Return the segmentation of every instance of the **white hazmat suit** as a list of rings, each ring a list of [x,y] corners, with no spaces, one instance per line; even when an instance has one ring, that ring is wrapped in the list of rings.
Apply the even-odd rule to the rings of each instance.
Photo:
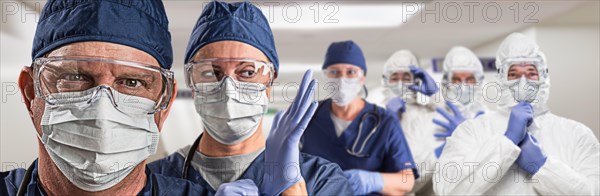
[[[600,161],[599,142],[588,127],[575,121],[560,117],[550,113],[546,105],[549,95],[549,88],[550,82],[547,73],[545,58],[535,42],[521,34],[513,33],[505,39],[497,52],[496,63],[499,70],[498,80],[502,87],[502,93],[497,112],[491,112],[472,120],[467,120],[458,127],[452,136],[448,138],[443,153],[438,161],[440,165],[433,180],[435,192],[441,195],[581,195],[599,195]],[[507,70],[511,67],[511,62],[531,62],[536,65],[539,73],[541,84],[536,95],[536,101],[532,103],[533,109],[533,123],[528,128],[528,132],[536,138],[547,157],[546,161],[536,173],[532,176],[517,165],[516,161],[522,149],[505,136],[508,125],[511,108],[517,104],[511,92],[505,84]]]

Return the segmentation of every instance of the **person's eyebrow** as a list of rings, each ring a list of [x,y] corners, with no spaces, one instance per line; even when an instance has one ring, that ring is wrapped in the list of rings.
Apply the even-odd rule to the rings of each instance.
[[[124,78],[141,79],[146,79],[144,80],[150,79],[150,82],[153,82],[157,79],[152,74],[148,74],[132,73],[124,73],[120,75],[119,74],[119,78]]]

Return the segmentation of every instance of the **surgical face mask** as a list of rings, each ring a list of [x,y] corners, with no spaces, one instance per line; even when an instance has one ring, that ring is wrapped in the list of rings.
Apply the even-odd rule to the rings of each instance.
[[[342,77],[340,78],[327,78],[327,82],[331,85],[335,85],[335,91],[332,97],[333,103],[339,106],[346,106],[353,100],[357,97],[361,90],[363,86],[362,87],[361,81],[362,77],[352,78],[346,78]]]
[[[155,102],[145,98],[122,94],[105,86],[99,86],[103,88],[95,88],[81,92],[56,93],[49,97],[52,104],[46,103],[41,123],[42,136],[38,135],[50,157],[58,168],[71,183],[83,190],[93,192],[105,190],[112,187],[120,182],[140,163],[156,152],[158,141],[158,129],[153,116],[148,112],[154,110]]]
[[[457,101],[463,105],[467,105],[473,102],[475,97],[474,90],[475,92],[475,86],[471,85],[468,85],[464,83],[462,83],[458,85],[451,84],[446,87],[447,90],[445,96],[446,94],[445,99],[452,102]]]
[[[541,84],[539,81],[527,80],[524,75],[518,80],[516,80],[508,81],[508,86],[512,94],[515,101],[518,102],[526,101],[530,103],[534,102],[536,98]]]
[[[208,134],[220,143],[228,145],[238,144],[247,139],[256,132],[263,116],[267,109],[268,103],[268,99],[265,85],[261,84],[235,81],[231,77],[227,77],[220,82],[202,83],[195,84],[196,89],[202,89],[196,92],[194,102],[197,111]],[[212,89],[210,90],[202,90],[203,89]]]

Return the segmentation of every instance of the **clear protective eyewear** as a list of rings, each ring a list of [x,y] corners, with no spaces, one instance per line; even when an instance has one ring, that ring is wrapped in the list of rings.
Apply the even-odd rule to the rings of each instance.
[[[261,91],[272,85],[272,80],[274,76],[274,67],[272,63],[258,60],[243,58],[210,58],[212,59],[193,60],[184,66],[187,86],[198,92],[207,92],[214,91],[222,87],[221,82],[228,77],[236,81],[235,85],[242,84],[257,84],[252,87],[261,89],[255,89]]]
[[[414,76],[408,67],[405,69],[396,69],[388,71],[387,72],[383,74],[383,78],[387,86],[394,86],[401,82],[404,84],[410,84],[414,83]]]
[[[498,73],[501,79],[505,82],[512,80],[520,79],[522,74],[512,75],[509,74],[515,74],[510,72],[510,69],[514,66],[521,66],[532,65],[537,70],[534,72],[530,72],[526,73],[526,78],[534,77],[538,77],[538,82],[546,78],[547,78],[548,70],[545,64],[538,59],[534,58],[510,58],[512,59],[507,59],[501,62],[501,68]]]
[[[80,56],[64,56],[62,57],[43,57],[35,59],[33,63],[34,77],[35,93],[49,104],[56,105],[60,105],[65,103],[56,101],[69,96],[69,92],[75,95],[94,88],[100,89],[109,87],[125,95],[145,98],[154,101],[156,104],[153,111],[148,111],[148,113],[153,113],[167,108],[172,97],[174,89],[174,76],[172,71],[155,66],[134,62],[125,61],[102,57]],[[112,101],[124,99],[112,97]],[[94,100],[94,96],[90,96],[88,101]],[[118,103],[115,102],[113,106],[118,107]]]
[[[335,78],[335,79],[344,77],[345,78],[353,79],[362,77],[365,73],[359,68],[351,68],[345,69],[329,67],[328,68],[323,70],[326,77],[331,78]]]

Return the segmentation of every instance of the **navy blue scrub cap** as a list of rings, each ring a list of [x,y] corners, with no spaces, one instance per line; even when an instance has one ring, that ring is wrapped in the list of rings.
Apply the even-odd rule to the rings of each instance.
[[[229,40],[242,42],[253,46],[262,51],[269,59],[273,63],[276,73],[279,67],[279,62],[274,41],[273,34],[266,18],[262,13],[260,9],[248,2],[244,2],[230,3],[214,1],[207,5],[200,16],[191,35],[186,52],[185,58],[185,62],[189,62],[197,51],[202,47],[213,42]]]
[[[170,32],[168,30],[168,21],[162,1],[158,0],[49,0],[45,5],[39,20],[33,42],[32,59],[38,58],[55,49],[64,45],[76,42],[93,41],[109,42],[129,46],[144,51],[153,56],[163,68],[170,69],[173,61],[173,55]]]
[[[363,53],[361,49],[357,44],[350,40],[347,41],[337,42],[333,42],[329,47],[326,54],[324,63],[321,69],[325,69],[332,65],[341,63],[350,64],[360,67],[363,71],[366,76],[367,71],[366,62]]]

